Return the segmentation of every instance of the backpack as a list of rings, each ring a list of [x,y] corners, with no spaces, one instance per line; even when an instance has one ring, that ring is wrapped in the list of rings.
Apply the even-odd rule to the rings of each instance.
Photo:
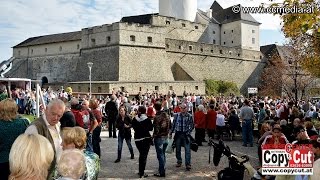
[[[84,128],[83,115],[83,113],[79,110],[70,109],[72,110],[70,111],[74,114],[76,122],[76,126],[80,126],[80,127]]]

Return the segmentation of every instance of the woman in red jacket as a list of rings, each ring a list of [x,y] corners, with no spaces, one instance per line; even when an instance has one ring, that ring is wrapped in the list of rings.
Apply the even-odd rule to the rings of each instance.
[[[214,139],[214,135],[216,127],[217,112],[215,110],[214,104],[210,104],[209,106],[210,108],[207,113],[206,119],[207,125],[207,129],[209,138]]]
[[[204,107],[203,105],[199,105],[197,110],[194,115],[195,131],[195,140],[198,145],[198,146],[202,146],[202,141],[203,141],[205,137],[206,121],[206,114],[204,112]]]

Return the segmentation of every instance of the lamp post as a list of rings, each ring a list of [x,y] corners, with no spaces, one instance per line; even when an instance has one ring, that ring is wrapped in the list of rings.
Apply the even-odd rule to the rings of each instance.
[[[92,95],[92,88],[91,75],[91,71],[93,64],[92,62],[88,62],[87,64],[89,68],[89,79],[90,85],[89,89],[90,87],[89,99],[91,99]]]

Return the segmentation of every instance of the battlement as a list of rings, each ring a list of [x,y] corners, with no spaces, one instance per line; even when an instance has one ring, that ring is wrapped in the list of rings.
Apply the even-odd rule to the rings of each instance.
[[[244,50],[240,48],[242,47],[229,47],[211,44],[196,42],[180,40],[172,39],[167,38],[165,41],[166,47],[166,51],[179,53],[190,54],[206,56],[212,56],[224,58],[241,60],[256,61],[260,61],[262,57],[261,58],[261,53],[260,51],[248,50]]]
[[[202,31],[208,26],[205,24],[204,24],[188,21],[189,20],[178,19],[174,17],[170,17],[158,15],[153,15],[155,16],[152,16],[151,24],[154,26],[161,26],[172,27],[182,29],[192,29]]]

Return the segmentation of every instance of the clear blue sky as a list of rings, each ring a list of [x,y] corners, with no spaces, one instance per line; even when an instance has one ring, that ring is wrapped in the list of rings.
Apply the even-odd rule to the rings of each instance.
[[[30,37],[67,32],[78,31],[83,28],[115,22],[120,20],[122,16],[127,16],[158,12],[158,0],[27,0],[1,0],[0,7],[0,61],[9,59],[12,55],[12,46],[16,45]],[[285,40],[281,31],[280,20],[279,16],[274,16],[270,14],[252,14],[255,19],[262,23],[260,27],[260,45],[263,45],[275,43],[282,44]],[[270,3],[270,0],[217,0],[220,5],[225,8],[238,4],[245,6],[258,6],[262,3]],[[198,0],[198,8],[205,11],[209,9],[214,0]],[[281,1],[273,0],[273,2],[283,2]]]

